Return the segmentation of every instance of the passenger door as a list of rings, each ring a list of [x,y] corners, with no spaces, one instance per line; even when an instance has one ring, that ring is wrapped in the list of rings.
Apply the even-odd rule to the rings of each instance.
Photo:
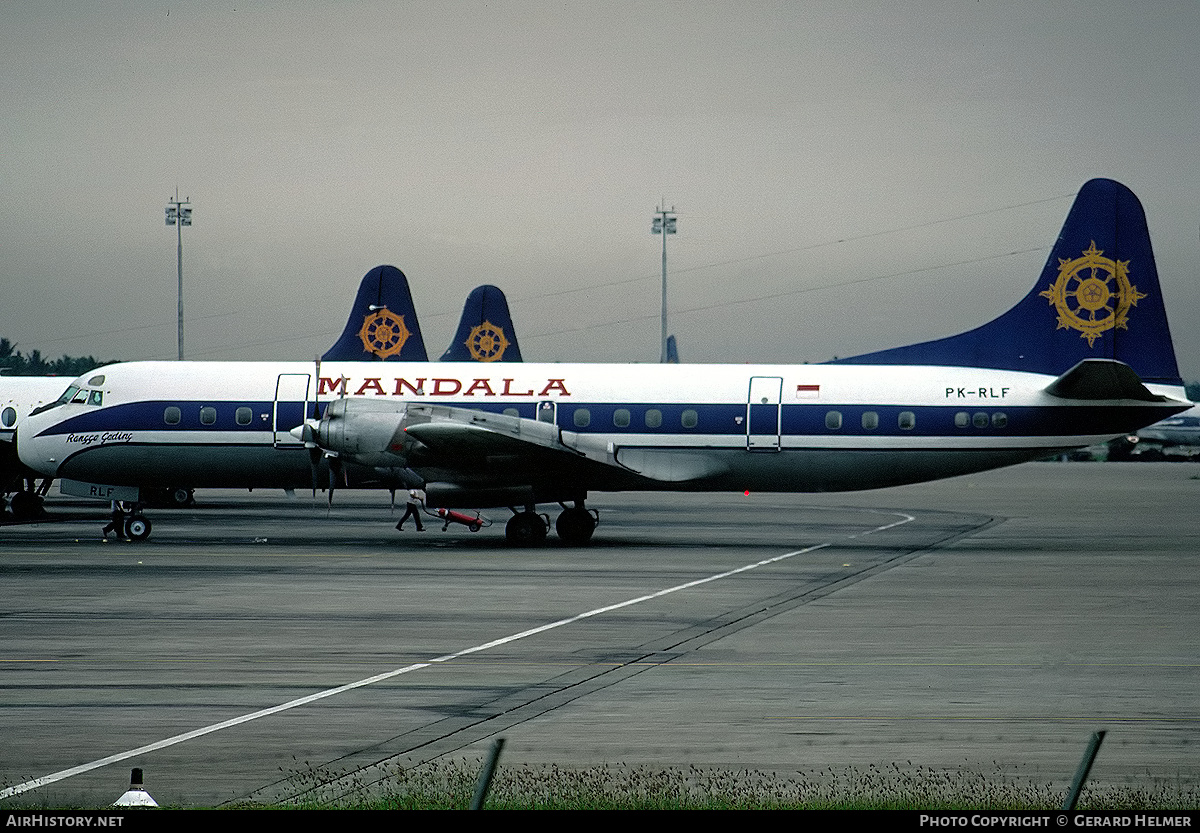
[[[299,425],[309,416],[309,398],[310,378],[309,374],[280,374],[278,377],[273,412],[274,446],[283,447],[302,445],[302,441],[297,439],[290,434],[290,430]]]
[[[747,449],[751,451],[780,451],[782,377],[750,377],[746,413],[747,441]]]

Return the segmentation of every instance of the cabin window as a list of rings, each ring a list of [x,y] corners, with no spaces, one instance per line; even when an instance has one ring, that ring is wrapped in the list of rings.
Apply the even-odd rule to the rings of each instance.
[[[170,425],[178,425],[181,420],[181,412],[180,408],[174,406],[170,406],[164,409],[164,423]]]
[[[839,430],[842,426],[842,414],[838,411],[828,411],[825,416],[825,427],[830,430]]]
[[[631,414],[629,410],[621,408],[614,411],[613,422],[614,426],[622,428],[628,428],[631,422]]]
[[[692,408],[682,411],[681,420],[682,427],[690,429],[698,426],[698,412]]]
[[[217,413],[215,408],[210,406],[201,407],[200,414],[200,421],[202,425],[214,425],[217,420]]]
[[[915,428],[916,418],[914,412],[908,411],[903,411],[899,413],[897,422],[898,426],[901,430],[911,430]]]
[[[1007,425],[1007,415],[1002,412],[992,413],[992,426],[996,428],[1005,428]]]
[[[574,412],[573,418],[575,426],[582,428],[590,426],[590,410],[586,408],[577,408]]]
[[[0,414],[0,426],[6,428],[10,428],[14,426],[16,422],[16,412],[14,408],[6,406]]]
[[[990,424],[989,416],[983,412],[976,412],[973,417],[973,425],[977,428],[985,428]]]
[[[235,413],[235,419],[237,424],[241,426],[249,425],[252,420],[252,410],[248,407],[239,407]]]
[[[971,423],[970,413],[964,411],[955,413],[954,422],[956,428],[967,428]]]
[[[648,409],[645,414],[644,420],[647,428],[657,428],[661,426],[662,422],[662,412],[657,409]]]
[[[879,422],[879,417],[877,412],[871,411],[867,411],[862,414],[861,423],[863,429],[868,430],[874,430],[878,428]]]
[[[503,410],[503,414],[508,416],[515,417],[519,417],[519,410],[516,408],[510,407]]]

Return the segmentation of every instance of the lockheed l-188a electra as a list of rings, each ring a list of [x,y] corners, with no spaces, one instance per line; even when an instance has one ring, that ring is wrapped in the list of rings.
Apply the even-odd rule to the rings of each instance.
[[[805,492],[868,489],[949,477],[1024,462],[1133,432],[1189,407],[1178,371],[1143,209],[1132,192],[1112,180],[1092,180],[1081,188],[1035,287],[1012,309],[977,329],[951,337],[820,364],[770,365],[459,364],[140,362],[107,366],[76,380],[58,404],[26,419],[17,431],[21,460],[46,475],[94,485],[99,494],[137,500],[136,488],[185,482],[191,486],[305,488],[310,485],[424,489],[429,507],[512,508],[505,535],[513,543],[540,543],[550,526],[537,504],[561,504],[556,531],[569,544],[589,541],[599,516],[584,503],[592,491],[630,490]],[[483,330],[467,337],[478,350],[504,350],[499,337]],[[396,332],[350,321],[349,331],[397,342]]]

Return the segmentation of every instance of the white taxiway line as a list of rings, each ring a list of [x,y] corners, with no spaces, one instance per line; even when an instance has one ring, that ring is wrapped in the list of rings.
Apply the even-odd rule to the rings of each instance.
[[[423,662],[412,664],[354,682],[321,691],[271,707],[177,735],[133,749],[118,753],[0,790],[0,800],[143,754],[149,753],[213,733],[428,667],[432,664],[448,662],[460,657],[484,651],[593,617],[705,584],[832,546],[835,541],[828,541],[610,605],[604,606]],[[915,517],[901,513],[887,513],[902,515],[900,520],[839,539],[849,540],[885,530],[913,521]]]

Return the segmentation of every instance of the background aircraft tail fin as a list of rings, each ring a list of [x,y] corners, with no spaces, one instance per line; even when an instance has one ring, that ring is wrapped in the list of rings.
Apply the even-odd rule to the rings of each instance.
[[[326,361],[362,361],[381,360],[426,362],[428,358],[407,279],[398,268],[388,265],[381,265],[368,272],[363,278],[344,331],[338,340],[321,358]]]
[[[666,363],[679,364],[680,362],[677,345],[676,336],[672,334],[668,336],[667,343],[667,348]]]
[[[965,366],[1035,372],[1057,376],[1085,359],[1111,359],[1130,365],[1143,382],[1182,385],[1172,343],[1144,212],[1138,199],[1127,187],[1108,179],[1093,179],[1081,187],[1038,282],[1022,301],[998,318],[971,331],[943,339],[837,360],[830,363]]]
[[[441,361],[522,362],[518,343],[505,295],[499,288],[491,285],[483,285],[474,289],[465,302],[458,329],[451,344],[441,357]]]

